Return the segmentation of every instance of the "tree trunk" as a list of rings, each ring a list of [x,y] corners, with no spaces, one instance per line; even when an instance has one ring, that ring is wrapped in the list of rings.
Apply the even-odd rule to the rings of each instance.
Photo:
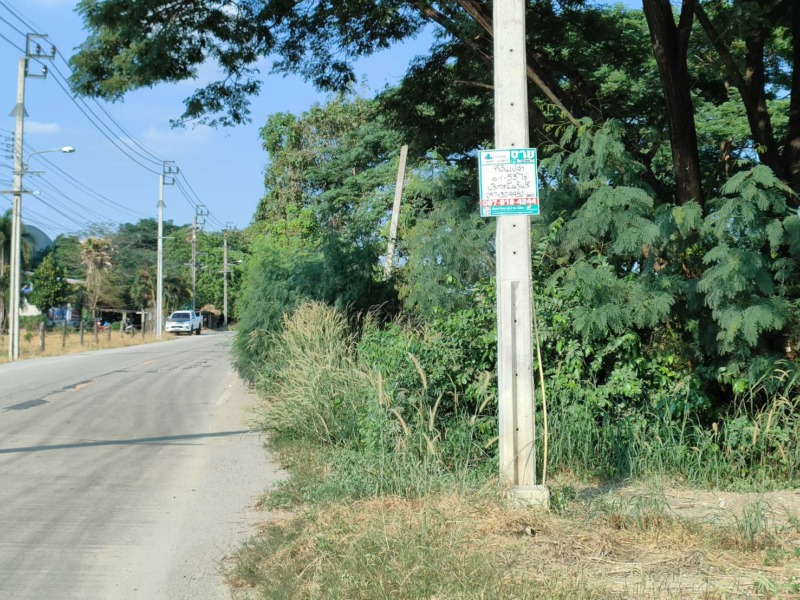
[[[769,12],[762,1],[753,7],[752,20],[756,23],[768,23],[753,28],[745,40],[745,73],[741,72],[732,51],[712,22],[701,4],[696,4],[695,13],[709,40],[721,58],[730,82],[739,90],[747,117],[752,137],[759,155],[760,162],[771,168],[778,177],[791,184],[797,183],[800,178],[800,102],[800,22],[800,5],[787,3],[791,31],[793,36],[793,75],[790,106],[789,125],[784,146],[783,156],[776,140],[767,105],[764,53],[765,40],[786,9],[782,4]]]
[[[41,352],[44,352],[45,348],[45,340],[46,326],[44,321],[41,321],[39,325],[39,347]]]
[[[764,54],[765,39],[763,30],[756,30],[746,40],[746,61],[745,84],[751,105],[748,109],[748,115],[751,125],[751,130],[757,145],[760,161],[771,168],[780,179],[785,179],[767,105]]]
[[[791,8],[790,18],[793,48],[793,56],[791,92],[789,112],[789,120],[786,139],[784,143],[784,171],[789,184],[796,192],[800,193],[800,4],[795,2]]]
[[[703,205],[700,165],[690,81],[687,64],[687,52],[695,0],[683,0],[679,24],[676,25],[669,0],[643,0],[643,8],[650,32],[653,50],[664,92],[667,118],[672,152],[672,160],[676,183],[676,203],[681,204],[694,200]]]

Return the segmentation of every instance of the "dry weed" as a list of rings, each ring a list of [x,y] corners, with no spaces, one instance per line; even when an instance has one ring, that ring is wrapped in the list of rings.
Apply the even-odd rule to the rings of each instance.
[[[703,519],[692,520],[679,516],[665,505],[662,518],[638,520],[635,515],[615,514],[640,510],[636,503],[625,499],[626,493],[612,492],[607,499],[611,511],[594,511],[588,502],[576,501],[561,515],[511,506],[490,494],[467,497],[456,495],[432,495],[421,499],[379,498],[326,508],[309,518],[293,541],[270,555],[268,562],[303,565],[299,576],[303,581],[300,597],[319,597],[323,580],[315,574],[324,570],[333,548],[338,555],[360,552],[384,552],[380,567],[389,570],[404,569],[407,578],[422,577],[423,564],[411,568],[391,550],[409,544],[431,544],[437,553],[452,553],[452,565],[466,565],[478,554],[483,564],[492,564],[510,589],[530,589],[530,598],[627,598],[724,599],[762,597],[791,598],[792,577],[800,573],[800,535],[787,530],[768,548],[719,544],[719,525]],[[763,595],[765,589],[778,590],[770,596]],[[645,504],[650,507],[659,506],[659,500]],[[290,520],[283,527],[298,525]]]
[[[127,334],[121,335],[119,331],[112,331],[109,339],[108,332],[100,332],[96,342],[93,331],[88,331],[84,333],[83,345],[81,345],[79,332],[72,332],[67,335],[66,342],[62,348],[63,338],[61,331],[47,331],[45,341],[45,350],[41,352],[38,332],[28,339],[23,335],[20,340],[20,359],[26,359],[57,356],[95,350],[125,347],[173,339],[172,336],[164,336],[159,340],[151,333],[146,333],[143,338],[140,332],[132,336]],[[8,337],[0,334],[0,348],[8,348]],[[8,361],[7,353],[0,353],[0,363]]]

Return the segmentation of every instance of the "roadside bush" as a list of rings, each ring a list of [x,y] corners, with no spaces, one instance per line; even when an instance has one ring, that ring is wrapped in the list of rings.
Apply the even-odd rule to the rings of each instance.
[[[268,335],[269,353],[254,382],[264,401],[261,419],[274,438],[337,448],[329,457],[325,496],[361,498],[384,493],[408,497],[455,485],[477,485],[496,472],[497,396],[493,362],[495,342],[490,291],[468,309],[420,327],[398,320],[382,328],[367,317],[356,332],[342,312],[320,303],[305,303],[284,320],[281,333]],[[720,487],[774,487],[796,480],[800,460],[799,375],[780,369],[738,398],[730,409],[712,412],[695,377],[669,354],[654,355],[633,334],[590,347],[559,333],[558,313],[547,313],[547,297],[540,304],[549,405],[548,470],[608,479],[664,477]],[[537,417],[539,456],[544,452],[543,413],[538,405]],[[772,393],[772,400],[765,404],[761,398]]]

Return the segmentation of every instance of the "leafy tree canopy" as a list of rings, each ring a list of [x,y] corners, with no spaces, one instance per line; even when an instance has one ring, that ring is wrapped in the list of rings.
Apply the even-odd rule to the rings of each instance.
[[[32,284],[32,289],[28,297],[29,302],[40,309],[45,315],[50,308],[60,306],[69,300],[72,291],[67,281],[66,269],[57,267],[52,253],[46,255],[34,272],[31,278]]]

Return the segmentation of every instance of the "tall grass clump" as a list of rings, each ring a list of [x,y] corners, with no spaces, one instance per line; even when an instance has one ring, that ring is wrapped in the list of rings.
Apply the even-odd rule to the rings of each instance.
[[[487,376],[470,388],[471,403],[462,400],[456,385],[448,392],[440,388],[432,398],[429,379],[420,360],[411,352],[403,352],[403,370],[410,370],[417,380],[407,387],[399,387],[391,376],[387,376],[363,348],[375,342],[378,328],[369,318],[364,320],[359,331],[354,331],[343,313],[322,303],[304,303],[292,315],[285,317],[282,330],[269,339],[269,359],[255,379],[255,386],[263,400],[259,418],[277,444],[298,443],[312,448],[311,453],[328,463],[324,481],[307,482],[321,487],[315,497],[368,497],[386,493],[409,497],[419,497],[432,491],[467,486],[480,486],[491,471],[491,456],[484,448],[485,410],[493,397]],[[297,496],[308,497],[308,491],[298,490]],[[483,393],[480,403],[474,401]]]
[[[320,303],[302,303],[291,316],[285,316],[281,332],[264,341],[270,348],[268,360],[256,376],[254,385],[264,399],[261,415],[263,426],[282,438],[336,446],[359,445],[359,420],[375,401],[376,392],[373,375],[358,366],[355,355],[355,339],[344,316],[338,311]]]

